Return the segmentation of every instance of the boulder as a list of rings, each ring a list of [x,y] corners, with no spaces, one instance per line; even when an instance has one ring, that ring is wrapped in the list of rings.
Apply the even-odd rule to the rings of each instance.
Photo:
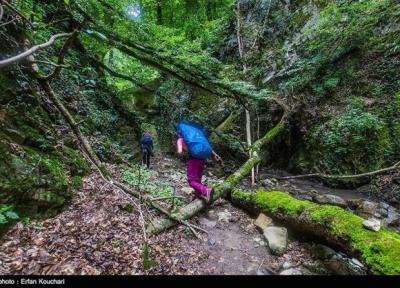
[[[314,199],[317,203],[322,204],[326,204],[338,206],[344,208],[348,207],[347,206],[347,202],[342,198],[338,196],[329,194],[324,194],[322,195],[318,195],[314,197]]]
[[[256,220],[255,219],[254,225],[258,227],[261,231],[264,231],[267,227],[272,225],[272,219],[264,214],[262,213],[260,213]]]
[[[287,244],[288,238],[287,229],[283,227],[269,226],[271,227],[267,227],[264,231],[264,236],[266,239],[270,250],[271,250],[272,254],[280,256],[284,254],[287,248]]]

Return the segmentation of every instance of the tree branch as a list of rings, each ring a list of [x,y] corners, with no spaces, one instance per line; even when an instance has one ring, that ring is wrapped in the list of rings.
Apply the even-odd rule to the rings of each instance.
[[[311,177],[316,177],[328,179],[348,179],[365,177],[369,177],[391,171],[396,170],[400,168],[400,162],[397,162],[392,166],[374,171],[364,173],[360,174],[350,175],[332,175],[320,173],[316,173],[300,175],[291,176],[279,177],[274,177],[274,178],[283,180],[288,179],[304,178]]]
[[[4,67],[19,61],[23,60],[37,51],[48,47],[54,44],[54,43],[57,38],[66,37],[72,35],[72,33],[60,33],[62,34],[57,34],[52,36],[48,41],[42,44],[36,45],[34,46],[22,53],[7,59],[3,60],[0,61],[0,69]]]
[[[0,22],[2,18],[4,13],[4,9],[1,3],[0,4]]]
[[[51,80],[57,76],[59,76],[58,75],[63,67],[65,55],[73,42],[75,40],[78,33],[78,32],[76,29],[67,40],[64,44],[59,53],[57,65],[53,72],[46,76],[44,76],[44,79],[49,80]]]

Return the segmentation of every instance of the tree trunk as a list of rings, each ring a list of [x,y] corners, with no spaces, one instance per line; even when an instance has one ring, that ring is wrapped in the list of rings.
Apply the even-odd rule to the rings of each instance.
[[[383,274],[398,275],[400,272],[400,235],[383,228],[378,232],[371,231],[363,227],[363,223],[364,219],[339,207],[327,205],[321,205],[308,201],[295,199],[287,193],[276,191],[271,192],[261,191],[254,193],[248,193],[238,190],[234,190],[231,194],[231,199],[234,204],[243,208],[251,212],[261,212],[283,222],[293,229],[305,234],[309,235],[328,243],[352,255],[357,257],[370,268],[372,273],[377,274]]]
[[[157,23],[158,25],[162,25],[163,24],[162,7],[162,0],[157,0]]]
[[[251,129],[251,123],[250,114],[249,110],[246,109],[246,135],[248,147],[250,148],[252,144]],[[251,173],[251,185],[254,186],[255,184],[255,172],[254,168],[252,168]],[[251,150],[249,153],[249,157],[251,158],[252,157]]]
[[[213,201],[228,194],[240,181],[249,175],[253,167],[261,161],[260,153],[262,148],[273,140],[284,131],[286,116],[285,114],[279,123],[273,128],[262,138],[255,142],[253,146],[251,147],[252,157],[247,160],[236,172],[231,175],[221,184],[214,187],[214,192]],[[197,199],[188,204],[172,215],[175,218],[184,220],[190,218],[200,211],[206,206],[202,200]],[[164,218],[153,220],[148,226],[147,231],[148,235],[157,234],[175,225],[175,222],[170,219]]]
[[[245,53],[243,43],[243,39],[241,35],[241,25],[240,18],[241,20],[240,5],[240,1],[241,0],[237,1],[237,9],[236,13],[237,19],[237,26],[236,28],[238,44],[238,49],[240,58],[243,63],[243,74],[246,75],[247,71],[246,61],[245,57]],[[248,147],[251,147],[252,140],[251,133],[251,124],[250,113],[248,109],[245,110],[246,119],[245,124],[246,122],[246,135],[247,143]],[[255,184],[255,173],[254,168],[252,168],[251,173],[251,185],[254,186]],[[249,154],[250,159],[252,157],[251,150]]]

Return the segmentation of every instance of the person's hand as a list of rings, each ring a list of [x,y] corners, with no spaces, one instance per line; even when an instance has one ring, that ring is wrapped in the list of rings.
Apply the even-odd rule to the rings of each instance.
[[[217,153],[216,155],[215,153],[214,158],[216,161],[221,161],[222,163],[222,159]]]

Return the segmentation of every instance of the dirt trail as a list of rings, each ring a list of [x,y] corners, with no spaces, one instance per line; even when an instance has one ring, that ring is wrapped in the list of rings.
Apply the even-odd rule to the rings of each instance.
[[[274,274],[279,272],[284,262],[288,265],[300,266],[312,261],[307,245],[290,240],[286,254],[282,257],[272,256],[266,246],[262,235],[253,224],[253,220],[247,214],[223,200],[217,202],[195,217],[191,221],[207,230],[210,234],[200,233],[201,239],[195,238],[185,227],[179,226],[150,239],[151,259],[155,264],[148,270],[143,270],[143,236],[136,206],[132,206],[131,198],[106,184],[96,172],[85,179],[83,190],[76,194],[71,204],[60,214],[44,221],[34,220],[27,223],[20,222],[10,230],[0,242],[0,274],[39,274],[43,275],[52,274],[120,274],[124,275],[139,274],[261,274]],[[153,167],[155,178],[148,181],[166,181],[175,187],[178,194],[182,195],[186,198],[184,202],[190,202],[190,187],[187,188],[184,163],[165,158],[159,158]],[[121,171],[117,166],[108,166],[118,178],[121,178]],[[148,220],[155,216],[155,213],[144,208]],[[206,182],[219,181],[208,174]],[[303,274],[311,273],[304,269]]]

